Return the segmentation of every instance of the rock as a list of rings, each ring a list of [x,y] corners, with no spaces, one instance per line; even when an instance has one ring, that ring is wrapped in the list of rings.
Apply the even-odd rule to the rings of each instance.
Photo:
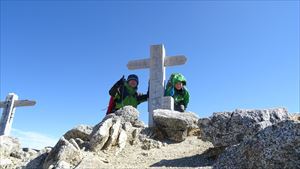
[[[288,119],[288,111],[284,108],[277,108],[275,109],[251,110],[240,110],[238,109],[233,112],[225,112],[215,113],[209,118],[205,118],[199,119],[198,123],[200,130],[200,136],[202,140],[212,142],[215,147],[220,147],[234,145],[239,143],[251,137],[261,130],[273,124],[275,124],[281,121]]]
[[[196,114],[190,112],[186,112],[182,113],[180,112],[163,109],[156,109],[158,110],[154,110],[154,112],[153,116],[156,127],[163,132],[165,136],[169,139],[173,141],[180,142],[184,140],[185,140],[189,131],[199,127],[197,126],[198,118]]]
[[[217,161],[214,165],[214,168],[268,168],[300,168],[300,122],[290,121],[292,120],[287,120],[267,127],[256,134],[256,135],[249,139],[244,141],[237,145],[233,146],[227,148],[223,154],[221,154]]]
[[[118,140],[119,149],[117,150],[116,154],[118,154],[125,148],[127,139],[127,135],[125,130],[121,129]]]
[[[64,134],[64,138],[67,140],[70,140],[72,138],[74,139],[79,138],[84,141],[89,141],[89,136],[92,132],[92,127],[87,125],[80,125],[70,130]]]
[[[108,149],[112,146],[115,146],[117,143],[120,132],[121,126],[121,120],[120,118],[116,118],[116,121],[115,119],[114,123],[110,129],[110,136],[106,144],[106,147],[104,148]]]
[[[138,119],[139,115],[139,111],[135,108],[131,106],[126,106],[120,109],[115,112],[115,115],[120,116],[122,121],[122,124],[126,122],[130,122],[132,125],[135,124]]]
[[[145,125],[143,121],[138,120],[134,122],[133,127],[141,128],[145,128]]]
[[[18,152],[21,151],[21,148],[19,140],[15,138],[13,138],[9,136],[1,135],[0,138],[0,153],[2,157],[6,157],[10,156],[10,154],[14,152]]]
[[[43,168],[43,164],[45,160],[48,155],[48,153],[44,153],[40,155],[33,159],[28,163],[27,164],[25,167],[25,169],[34,169]]]
[[[159,149],[163,146],[162,142],[148,138],[141,138],[140,140],[142,144],[141,148],[145,150],[149,150],[155,148]]]
[[[57,164],[53,167],[56,169],[71,169],[71,166],[68,162],[64,161],[59,161],[58,164]]]
[[[296,121],[300,121],[300,113],[292,113],[294,114],[290,114],[289,117],[290,119]]]
[[[62,137],[48,155],[45,160],[44,165],[43,163],[43,168],[48,169],[50,166],[57,167],[62,164],[59,163],[64,160],[63,164],[68,163],[69,164],[73,167],[78,165],[82,159],[83,157],[78,145],[76,143],[74,139],[70,139],[72,140],[70,142],[63,137]]]
[[[117,150],[116,154],[117,154],[121,151],[122,151],[126,144],[126,142],[131,142],[131,144],[133,143],[137,133],[136,132],[136,127],[131,126],[134,124],[138,124],[139,123],[138,118],[139,113],[134,107],[130,106],[125,106],[125,107],[119,110],[114,113],[108,115],[103,119],[101,123],[98,124],[94,127],[92,132],[89,137],[90,137],[89,147],[91,151],[97,152],[105,149],[107,150],[113,147],[118,149]]]
[[[103,147],[109,138],[110,134],[110,129],[113,125],[115,120],[114,117],[116,116],[109,116],[112,118],[106,118],[100,123],[93,128],[93,131],[90,136],[90,146],[91,150],[95,151],[99,151],[102,150]]]
[[[104,165],[107,161],[108,160],[104,159],[103,158],[90,153],[88,153],[83,159],[80,163],[75,169],[91,169],[106,168],[110,168]]]
[[[5,158],[1,157],[0,162],[0,168],[3,169],[9,169],[16,168],[13,166],[15,166],[12,160],[8,158]]]

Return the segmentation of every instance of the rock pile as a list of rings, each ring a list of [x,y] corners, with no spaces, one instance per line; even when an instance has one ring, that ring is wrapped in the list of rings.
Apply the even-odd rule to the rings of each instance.
[[[237,144],[245,140],[250,138],[263,129],[267,127],[277,123],[281,121],[289,119],[287,110],[284,108],[278,108],[274,109],[252,110],[246,110],[238,109],[233,112],[224,112],[214,113],[211,117],[199,119],[198,125],[201,130],[201,139],[203,140],[212,142],[215,147],[225,147]]]
[[[239,168],[300,168],[300,123],[298,122],[287,120],[267,127],[259,132],[254,136],[248,140],[244,141],[239,144],[235,146],[228,147],[223,154],[221,154],[214,166],[216,168],[226,168],[230,169]]]

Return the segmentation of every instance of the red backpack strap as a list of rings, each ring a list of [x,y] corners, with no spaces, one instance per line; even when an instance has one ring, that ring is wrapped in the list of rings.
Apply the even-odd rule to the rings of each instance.
[[[115,106],[115,102],[113,97],[111,95],[110,98],[108,108],[106,114],[107,115],[111,113],[112,113],[112,111]]]

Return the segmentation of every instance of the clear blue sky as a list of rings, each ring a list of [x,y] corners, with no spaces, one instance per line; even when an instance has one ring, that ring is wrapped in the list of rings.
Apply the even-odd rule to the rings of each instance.
[[[37,101],[36,106],[17,108],[13,125],[13,136],[23,137],[23,142],[32,138],[51,138],[55,140],[68,130],[77,125],[82,124],[94,125],[103,119],[109,98],[108,91],[113,84],[123,75],[134,73],[140,76],[140,92],[146,92],[149,75],[148,70],[128,71],[126,65],[129,60],[149,57],[151,44],[164,44],[168,55],[185,54],[188,60],[186,65],[167,68],[167,77],[173,72],[181,72],[186,76],[191,97],[188,110],[196,113],[201,117],[206,117],[217,111],[232,111],[237,108],[259,108],[284,107],[288,108],[289,112],[299,112],[299,1],[204,1],[200,2],[192,1],[187,2],[179,1],[168,2],[164,1],[149,2],[126,1],[103,2],[97,1],[11,1],[1,0],[1,73],[0,88],[2,101],[9,92],[17,93],[20,99],[33,99]],[[139,105],[140,117],[143,121],[148,122],[147,104]]]

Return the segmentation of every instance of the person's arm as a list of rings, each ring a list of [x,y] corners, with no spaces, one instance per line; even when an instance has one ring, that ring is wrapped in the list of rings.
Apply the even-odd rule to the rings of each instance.
[[[185,109],[186,109],[189,102],[190,96],[188,91],[186,87],[184,87],[185,92],[184,97],[184,103]]]
[[[123,75],[122,78],[115,83],[109,91],[110,96],[114,97],[119,91],[120,93],[120,88],[123,84],[124,86],[125,79]]]
[[[137,93],[137,97],[136,95],[138,103],[139,104],[143,102],[147,101],[148,97],[148,95],[147,94]]]
[[[173,96],[174,94],[174,87],[172,86],[169,86],[167,89],[166,87],[165,96]]]

